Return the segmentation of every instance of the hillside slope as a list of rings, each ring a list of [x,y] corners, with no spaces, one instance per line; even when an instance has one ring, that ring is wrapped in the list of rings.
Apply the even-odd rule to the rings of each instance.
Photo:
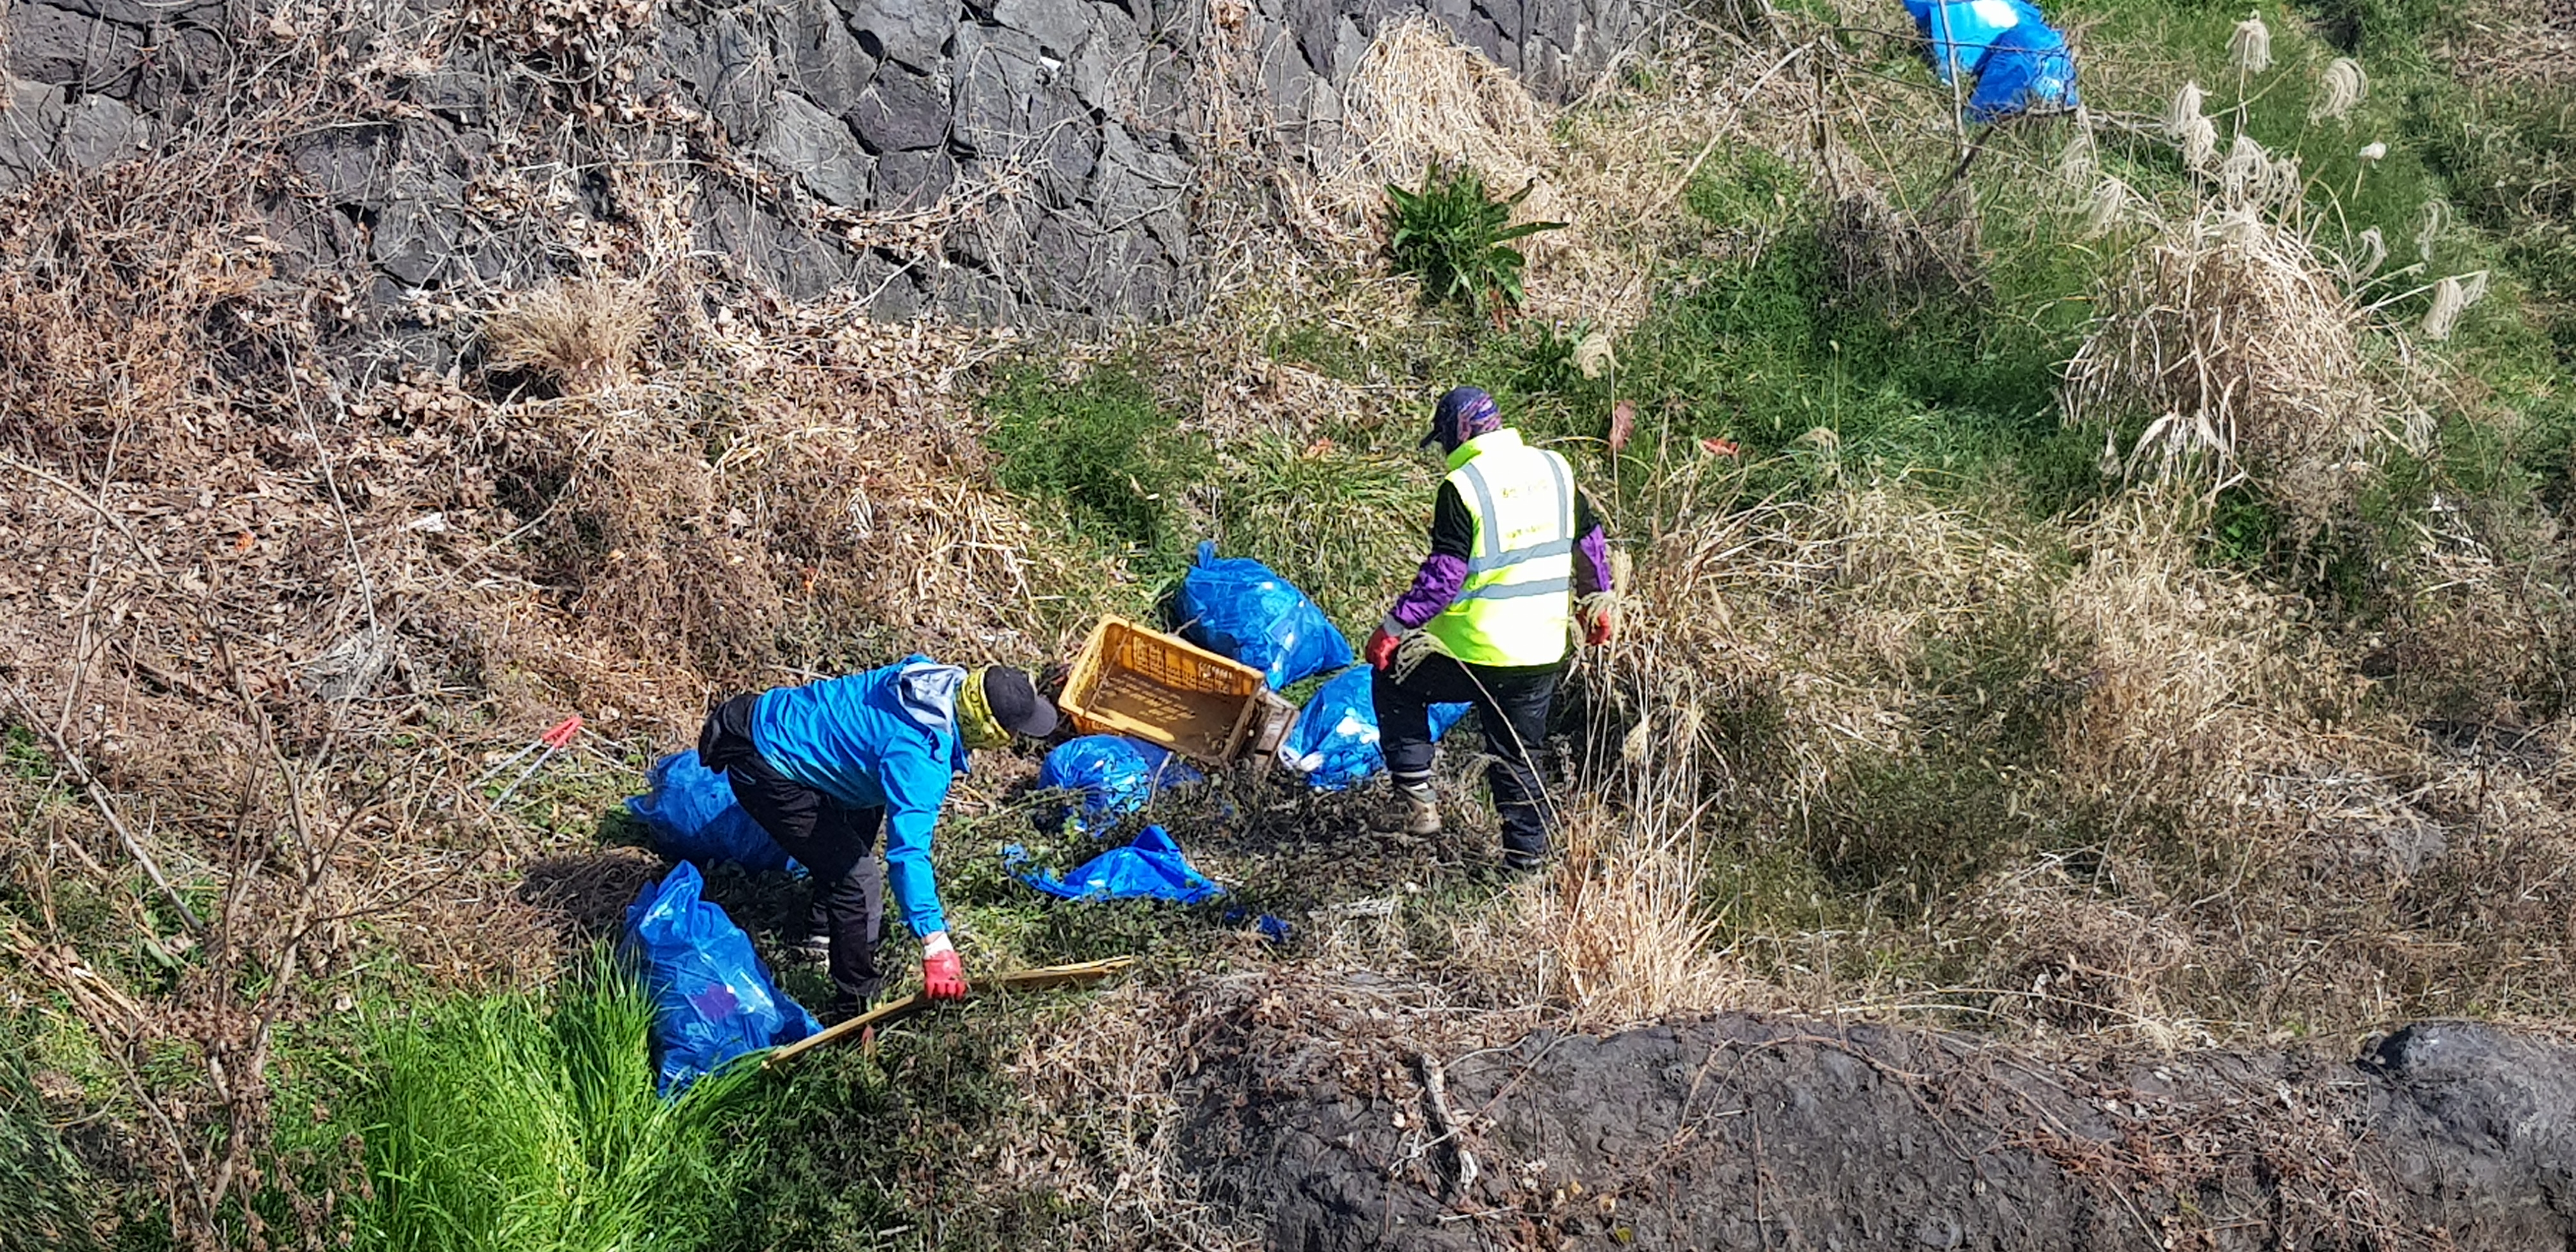
[[[2286,7],[2067,0],[2085,112],[1964,128],[1891,1],[1596,5],[892,4],[19,4],[0,11],[12,103],[0,126],[0,1150],[0,1246],[632,1246],[600,1232],[655,1231],[673,1248],[1410,1246],[1345,1218],[1370,1205],[1526,1247],[1616,1233],[1618,1205],[1646,1205],[1674,1240],[1893,1230],[2015,1243],[2005,1200],[2076,1214],[2103,1240],[2512,1247],[2565,1207],[2542,1114],[2564,1090],[2350,1068],[2407,1040],[2454,1039],[2558,1068],[2576,911],[2568,707],[2575,260],[2566,166],[2576,64],[2563,5],[2335,0]],[[719,696],[924,653],[1037,664],[1064,657],[1101,613],[1151,618],[1200,539],[1272,563],[1356,636],[1418,560],[1435,468],[1412,450],[1431,397],[1468,381],[1576,464],[1633,567],[1617,642],[1577,663],[1550,743],[1564,855],[1534,878],[1501,876],[1471,733],[1443,755],[1444,839],[1372,835],[1352,795],[1249,769],[1149,807],[1233,897],[1199,908],[1049,904],[1004,872],[1000,847],[1078,861],[1026,759],[987,754],[942,821],[937,863],[970,972],[1139,953],[1145,973],[1099,995],[981,1001],[676,1112],[585,1088],[581,1057],[641,1055],[585,971],[661,861],[619,805]],[[1574,1143],[1596,1195],[1460,1183],[1458,1158],[1414,1133],[1444,1072],[1463,1143],[1537,1162],[1603,1109],[1572,1056],[1732,1057],[1747,1102],[1852,1063],[1895,1136],[1988,1135],[2031,1192],[1890,1166],[1883,1195],[1758,1165],[1749,1218],[1723,1181],[1741,1136],[1833,1131],[1835,1112],[1735,1121],[1688,1145],[1689,1098],[1660,1138]],[[1444,161],[1535,219],[1519,316],[1434,301],[1387,263],[1388,195]],[[496,1150],[472,1229],[388,1200],[408,1152],[443,1132]],[[712,894],[780,957],[800,889],[725,870]],[[2129,1094],[2161,1065],[2192,1090],[2129,1118],[2009,1074],[2080,1074]],[[485,769],[575,711],[589,729],[508,799]],[[2291,1137],[2226,1103],[2253,1073],[2290,1082]],[[513,1196],[565,1196],[561,1229],[508,1228]],[[1322,1182],[1264,1187],[1283,1133]],[[618,1165],[639,1142],[673,1145],[645,1188]],[[1378,1150],[1417,1153],[1429,1172],[1373,1172]],[[921,205],[888,188],[945,161]],[[1787,1079],[1736,1063],[1796,1053]]]

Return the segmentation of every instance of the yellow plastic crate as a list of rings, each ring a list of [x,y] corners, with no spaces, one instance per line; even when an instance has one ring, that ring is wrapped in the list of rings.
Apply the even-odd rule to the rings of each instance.
[[[1058,705],[1081,732],[1120,734],[1147,741],[1203,763],[1221,764],[1245,755],[1274,752],[1293,722],[1295,710],[1269,690],[1260,671],[1166,635],[1111,616],[1097,625],[1070,671]]]

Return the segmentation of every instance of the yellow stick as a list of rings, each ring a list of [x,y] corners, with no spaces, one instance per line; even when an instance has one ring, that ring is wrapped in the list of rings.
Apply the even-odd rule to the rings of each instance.
[[[1093,985],[1132,967],[1138,959],[1130,955],[1098,961],[1020,971],[992,976],[970,984],[970,993],[1032,991]],[[896,1020],[932,1003],[926,993],[917,992],[910,997],[879,1006],[794,1043],[771,1050],[760,1063],[766,1072],[801,1054],[858,1033],[867,1028]]]

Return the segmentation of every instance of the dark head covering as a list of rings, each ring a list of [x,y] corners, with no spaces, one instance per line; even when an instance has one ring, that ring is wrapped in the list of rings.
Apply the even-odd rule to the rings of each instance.
[[[985,671],[983,682],[983,694],[995,721],[1006,729],[1031,738],[1044,738],[1056,730],[1057,716],[1054,707],[1039,695],[1030,676],[1020,669],[994,665]]]
[[[1450,390],[1441,396],[1436,406],[1430,432],[1422,441],[1425,446],[1437,442],[1444,452],[1453,452],[1470,439],[1499,430],[1502,425],[1497,405],[1488,393],[1478,388],[1461,386]]]

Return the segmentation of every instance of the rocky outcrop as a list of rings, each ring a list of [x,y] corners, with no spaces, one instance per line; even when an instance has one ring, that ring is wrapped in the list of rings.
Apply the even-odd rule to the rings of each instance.
[[[1184,1158],[1198,1163],[1209,1192],[1265,1230],[1269,1247],[1310,1251],[1604,1246],[1688,1249],[1839,1248],[2541,1248],[2576,1243],[2576,1049],[2474,1023],[2416,1023],[2370,1042],[2355,1060],[2304,1052],[2204,1052],[2110,1060],[2051,1058],[1944,1035],[1729,1016],[1602,1037],[1548,1033],[1461,1057],[1341,1056],[1330,1044],[1247,1038],[1201,1082]]]
[[[612,5],[567,6],[551,0],[374,0],[325,17],[290,0],[0,0],[8,110],[0,115],[0,193],[49,173],[176,156],[215,140],[221,101],[298,62],[275,54],[327,22],[336,50],[311,71],[357,81],[340,114],[258,139],[274,150],[226,153],[261,183],[284,280],[328,272],[377,313],[371,329],[436,339],[435,327],[403,316],[420,294],[508,288],[574,267],[583,249],[574,218],[607,223],[637,212],[628,185],[682,186],[694,238],[719,274],[799,299],[850,292],[887,318],[930,309],[995,323],[1098,325],[1182,315],[1196,300],[1196,190],[1207,161],[1328,147],[1344,113],[1343,92],[1372,36],[1397,17],[1425,10],[1546,95],[1568,92],[1645,33],[1638,0],[827,0],[631,3],[642,20],[570,58],[561,27]],[[543,23],[556,44],[505,37],[516,9]],[[904,217],[924,218],[936,239],[897,238]]]

